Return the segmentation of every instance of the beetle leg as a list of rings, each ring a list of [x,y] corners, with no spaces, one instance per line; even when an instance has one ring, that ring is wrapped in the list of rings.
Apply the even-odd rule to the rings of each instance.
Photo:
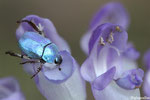
[[[19,57],[17,58],[29,59],[27,60],[31,59],[31,58],[25,55],[20,55],[22,54],[15,53],[11,51],[7,51],[6,53],[5,51],[5,54],[9,54],[10,56]]]
[[[39,61],[28,61],[22,62],[19,64],[23,64],[32,63],[40,63],[40,59]]]
[[[58,70],[61,71],[61,68],[59,66]]]
[[[33,75],[32,74],[31,80],[33,78],[42,70],[43,64],[41,63],[39,68],[38,68],[36,73]]]

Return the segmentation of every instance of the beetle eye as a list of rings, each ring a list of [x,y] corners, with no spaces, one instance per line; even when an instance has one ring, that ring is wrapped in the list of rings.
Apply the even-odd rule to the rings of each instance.
[[[57,57],[54,61],[55,64],[60,65],[62,62],[62,57],[60,56],[61,57]]]

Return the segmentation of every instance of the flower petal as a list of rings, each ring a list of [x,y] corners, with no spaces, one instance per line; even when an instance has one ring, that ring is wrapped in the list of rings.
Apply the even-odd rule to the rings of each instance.
[[[146,65],[147,69],[150,69],[150,50],[148,50],[144,55],[144,64]]]
[[[123,52],[123,56],[127,57],[129,59],[133,60],[137,60],[139,58],[140,54],[134,47],[132,43],[128,43],[127,46],[126,50]]]
[[[130,58],[123,54],[125,53],[123,52],[124,53],[120,52],[120,55],[116,55],[115,53],[107,52],[111,54],[107,54],[111,56],[109,59],[110,59],[108,64],[110,64],[107,66],[115,66],[116,68],[116,72],[114,80],[115,79],[121,78],[119,77],[122,76],[123,73],[129,70],[131,70],[137,68],[138,68],[138,66],[136,60],[134,60]],[[111,55],[112,54],[114,55]]]
[[[46,100],[86,100],[85,81],[84,82],[80,75],[79,68],[78,64],[74,61],[73,63],[74,63],[73,65],[75,66],[73,74],[64,82],[59,83],[57,84],[51,81],[47,80],[47,79],[44,74],[40,72],[38,75],[38,79],[36,79],[37,86],[42,94],[48,99]]]
[[[147,69],[147,71],[145,75],[143,88],[144,94],[149,97],[150,97],[150,91],[149,93],[150,87],[150,50],[149,50],[144,54],[144,58],[143,61]]]
[[[107,45],[101,49],[99,53],[95,54],[96,55],[98,56],[96,57],[97,56],[93,56],[93,60],[94,58],[93,62],[95,71],[97,77],[101,75],[106,72],[106,71],[112,67],[114,66],[110,64],[113,60],[114,58],[118,56],[118,52],[113,48],[111,46],[107,46]]]
[[[96,44],[105,45],[103,44],[102,43],[102,42],[106,44],[107,43],[108,43],[113,46],[122,51],[126,48],[126,47],[128,36],[127,32],[121,27],[121,26],[109,23],[105,23],[107,24],[103,24],[97,27],[94,31],[90,39],[89,44],[89,53],[90,53],[92,49],[95,44],[98,45]]]
[[[89,42],[89,41],[93,31],[88,31],[85,35],[84,33],[84,37],[83,35],[80,41],[80,44],[81,48],[84,52],[84,53],[88,55],[89,53],[89,44],[88,46]]]
[[[82,65],[80,71],[81,71],[81,75],[83,78],[85,80],[89,82],[92,82],[96,77],[96,75],[94,69],[93,63],[91,58],[87,58]]]
[[[43,73],[45,77],[49,80],[53,82],[58,83],[62,82],[66,80],[71,76],[74,71],[75,66],[74,63],[75,62],[73,58],[71,57],[70,53],[69,53],[66,51],[61,51],[60,54],[62,56],[63,60],[60,66],[61,70],[60,72],[58,69],[59,68],[52,69],[48,69],[44,67],[42,68],[44,68]]]
[[[108,83],[112,83],[110,82],[112,81],[116,71],[116,69],[117,68],[113,67],[106,72],[95,79],[92,84],[92,87],[100,91],[104,89],[104,88],[110,84]]]
[[[137,88],[139,88],[141,85],[143,81],[144,71],[141,69],[133,69],[125,72],[124,73],[122,76],[121,78],[120,76],[120,78],[116,80],[116,83],[121,87],[125,89],[130,90]]]
[[[144,94],[149,97],[150,97],[150,91],[149,93],[150,89],[150,71],[148,71],[145,76],[143,88]]]
[[[107,45],[101,48],[100,52],[99,49],[99,45],[94,45],[94,46],[89,56],[84,62],[81,67],[81,74],[83,78],[87,81],[91,82],[95,80],[95,78],[101,75],[106,72],[106,71],[112,67],[114,67],[111,64],[114,58],[115,60],[116,56],[117,58],[119,54],[117,53],[119,53],[116,49],[112,47]]]
[[[63,38],[59,36],[52,22],[48,19],[39,17],[40,16],[32,15],[30,15],[28,16],[24,17],[26,18],[22,18],[33,22],[38,26],[39,26],[39,24],[42,26],[46,37],[48,38],[54,43],[58,46],[59,50],[68,50],[66,51],[70,52],[70,49],[67,43]],[[34,32],[35,30],[27,23],[22,23],[19,27],[16,32],[17,39],[19,39],[25,32],[30,31]]]
[[[21,91],[18,83],[13,77],[8,77],[6,78],[1,78],[0,81],[0,100],[25,100],[24,96]]]
[[[123,6],[123,5],[117,2],[112,2],[110,3],[109,3],[102,7],[94,16],[91,22],[90,27],[91,29],[96,26],[100,25],[104,23],[108,23],[117,24],[121,26],[126,29],[127,29],[127,26],[128,28],[130,22],[128,14],[126,10]]]
[[[101,91],[98,90],[94,88],[92,88],[93,94],[95,98],[95,100],[131,100],[133,96],[134,97],[140,97],[140,93],[139,89],[132,90],[128,90],[121,88],[113,81],[106,87],[106,88]]]

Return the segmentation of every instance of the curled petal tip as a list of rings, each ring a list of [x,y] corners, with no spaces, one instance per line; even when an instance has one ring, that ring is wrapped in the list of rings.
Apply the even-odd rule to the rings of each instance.
[[[71,56],[70,53],[69,53],[66,51],[61,51],[60,54],[61,55],[63,59],[62,63],[58,66],[58,68],[53,69],[49,69],[45,68],[43,71],[45,77],[49,80],[55,83],[59,83],[63,82],[69,78],[72,74],[73,73],[75,68],[74,67],[74,60]],[[61,70],[58,69],[61,68]]]
[[[140,87],[143,82],[144,72],[142,69],[134,69],[130,70],[124,73],[124,76],[123,74],[122,78],[117,79],[116,82],[119,86],[125,89],[130,90],[135,89]]]
[[[111,84],[111,80],[112,81],[116,71],[116,69],[117,68],[113,67],[106,72],[95,79],[92,84],[92,87],[100,91],[102,90],[109,85],[110,82]]]

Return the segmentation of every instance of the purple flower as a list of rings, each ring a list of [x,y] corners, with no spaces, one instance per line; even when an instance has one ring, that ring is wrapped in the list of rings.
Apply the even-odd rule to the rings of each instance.
[[[5,78],[1,78],[0,81],[0,100],[25,100],[25,98],[21,91],[18,83],[17,80],[12,77],[9,77]]]
[[[127,29],[129,25],[129,23],[130,23],[128,14],[125,8],[120,3],[116,2],[112,2],[110,3],[109,3],[102,7],[94,16],[91,22],[88,30],[86,34],[82,37],[81,42],[81,47],[83,51],[87,54],[89,53],[89,46],[90,46],[89,44],[90,38],[92,34],[96,27],[100,25],[105,23],[109,23],[116,24],[121,26],[125,29]]]
[[[22,19],[25,19],[34,22],[36,25],[42,27],[45,34],[44,35],[54,43],[57,45],[60,51],[60,54],[63,59],[63,60],[60,66],[61,70],[60,72],[58,69],[53,69],[54,66],[51,64],[45,64],[43,67],[41,72],[34,78],[37,86],[40,91],[47,99],[48,100],[84,100],[86,99],[85,84],[84,80],[82,79],[80,75],[79,66],[75,60],[71,55],[69,46],[68,45],[64,39],[59,36],[53,24],[50,20],[36,16],[37,15],[30,15]],[[17,30],[16,35],[18,40],[26,31],[35,31],[31,26],[26,23],[22,23]],[[39,64],[25,64],[24,67],[25,71],[30,74],[33,75],[38,67],[39,67]]]
[[[150,50],[149,50],[145,53],[144,58],[144,63],[146,67],[146,71],[147,71],[145,75],[144,83],[143,88],[144,94],[149,97],[150,97],[150,91],[149,93],[150,87]]]
[[[93,32],[93,33],[90,38],[89,45],[89,55],[81,67],[81,74],[83,78],[87,81],[91,83],[93,94],[96,100],[130,100],[131,96],[140,96],[140,92],[138,88],[140,87],[143,81],[142,79],[144,74],[143,70],[138,68],[136,63],[136,59],[137,59],[139,54],[130,43],[127,43],[128,36],[127,33],[122,26],[114,24],[108,23],[104,23],[106,24],[99,25]],[[131,56],[130,53],[134,53]],[[132,50],[128,49],[132,48]]]

